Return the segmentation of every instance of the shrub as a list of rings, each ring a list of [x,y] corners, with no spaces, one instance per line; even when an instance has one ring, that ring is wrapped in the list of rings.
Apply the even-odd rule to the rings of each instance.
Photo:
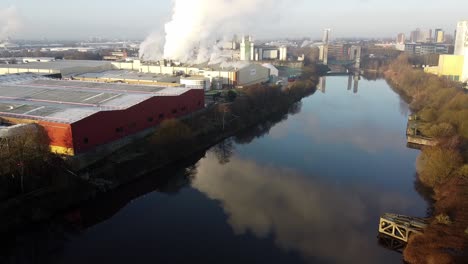
[[[468,180],[468,164],[466,164],[462,166],[458,171],[458,176],[465,178],[467,178]]]
[[[438,124],[432,125],[428,131],[427,132],[428,136],[436,138],[448,138],[453,136],[456,134],[456,130],[453,125],[452,125],[449,123],[440,123]]]
[[[452,222],[449,216],[445,214],[440,214],[436,216],[436,219],[435,217],[437,223],[440,224],[447,225],[451,225],[452,223]]]
[[[235,100],[237,97],[237,93],[231,90],[230,89],[227,93],[227,97],[229,101],[230,102],[236,101]]]
[[[437,118],[437,114],[435,110],[431,108],[428,108],[424,109],[419,113],[419,117],[424,121],[428,122],[432,122],[436,120]]]

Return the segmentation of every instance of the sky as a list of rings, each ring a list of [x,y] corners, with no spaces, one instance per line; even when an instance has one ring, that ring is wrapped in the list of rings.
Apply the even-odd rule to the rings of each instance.
[[[260,38],[293,37],[309,37],[315,39],[320,38],[323,28],[332,28],[334,37],[392,37],[401,32],[407,33],[418,27],[423,29],[442,28],[450,33],[454,32],[457,20],[468,20],[468,1],[460,0],[394,0],[390,1],[372,0],[328,0],[324,1],[306,0],[270,0],[271,2],[280,1],[287,2],[286,6],[279,4],[274,16],[274,24],[270,20],[259,27],[253,27],[251,33]],[[129,39],[143,39],[152,32],[162,30],[165,24],[171,20],[172,12],[172,0],[72,0],[0,0],[0,9],[15,9],[17,25],[8,31],[8,35],[15,39],[29,39],[72,40],[87,39],[91,37],[124,38]],[[262,11],[262,6],[251,6]],[[229,10],[219,10],[219,12],[229,12]],[[261,19],[255,23],[262,24]],[[269,8],[265,12],[272,12]]]

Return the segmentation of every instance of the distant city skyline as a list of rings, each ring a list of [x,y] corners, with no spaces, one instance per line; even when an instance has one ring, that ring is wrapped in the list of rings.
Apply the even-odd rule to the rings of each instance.
[[[262,24],[262,19],[257,19],[255,28],[250,33],[258,38],[295,37],[309,37],[315,39],[322,39],[323,29],[328,28],[332,30],[331,38],[363,37],[374,38],[392,37],[399,33],[409,34],[414,28],[429,29],[442,28],[447,34],[453,34],[459,20],[468,20],[468,1],[451,0],[443,1],[425,1],[421,0],[409,1],[397,0],[384,3],[374,0],[333,0],[325,2],[302,1],[295,1],[293,6],[289,4],[287,10],[279,9],[281,13],[275,14],[274,19],[278,22],[273,25],[269,23]],[[21,39],[80,40],[92,37],[100,37],[130,39],[143,39],[153,31],[163,31],[165,23],[170,21],[172,13],[172,0],[159,1],[147,0],[123,1],[124,0],[104,1],[85,0],[77,1],[49,0],[36,1],[30,0],[7,0],[0,3],[0,11],[14,7],[18,26],[8,31],[7,35],[15,39]],[[0,23],[4,23],[0,18]],[[0,29],[5,25],[0,25]]]

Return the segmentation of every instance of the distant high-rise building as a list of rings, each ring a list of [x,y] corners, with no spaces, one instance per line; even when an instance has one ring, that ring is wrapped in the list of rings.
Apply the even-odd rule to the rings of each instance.
[[[328,45],[321,45],[319,48],[319,59],[324,65],[328,65]]]
[[[397,36],[396,43],[399,44],[405,44],[406,38],[405,34],[403,33],[399,33]]]
[[[411,32],[410,37],[410,42],[417,43],[415,42],[419,42],[421,41],[422,33],[421,35],[421,31],[419,28]]]
[[[325,44],[329,44],[330,41],[331,29],[325,29],[323,33],[323,37],[322,42]]]
[[[434,38],[436,43],[443,43],[445,40],[445,34],[443,30],[441,29],[437,29],[435,30],[435,34]]]

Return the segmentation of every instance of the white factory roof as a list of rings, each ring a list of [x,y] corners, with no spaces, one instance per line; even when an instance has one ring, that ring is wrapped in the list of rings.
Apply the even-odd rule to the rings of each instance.
[[[100,72],[106,70],[111,70],[113,67],[111,62],[104,61],[82,60],[57,60],[55,61],[37,62],[33,62],[20,64],[16,64],[0,65],[0,71],[9,74],[25,72],[31,72],[43,75],[60,74],[64,77],[89,72]]]
[[[158,82],[162,82],[169,83],[178,82],[179,78],[172,75],[155,74],[149,73],[143,73],[135,71],[127,70],[110,70],[106,71],[94,73],[86,73],[73,76],[78,78],[97,79],[103,79],[126,80],[138,80]]]
[[[57,61],[39,62],[34,62],[19,64],[14,64],[2,65],[1,68],[13,68],[34,69],[44,69],[61,70],[74,67],[92,67],[107,66],[112,64],[107,61],[82,60],[55,60]]]
[[[12,117],[14,118],[39,120],[63,123],[73,123],[96,113],[103,111],[123,110],[156,96],[179,96],[189,91],[191,89],[181,87],[169,88],[155,86],[99,83],[76,81],[64,81],[45,78],[38,75],[26,73],[0,76],[0,116]]]

